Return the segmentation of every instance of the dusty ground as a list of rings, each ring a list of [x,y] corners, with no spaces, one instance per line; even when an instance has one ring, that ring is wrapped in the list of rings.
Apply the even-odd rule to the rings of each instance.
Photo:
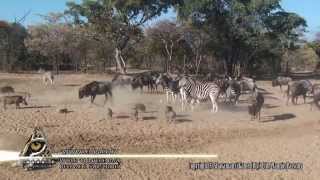
[[[47,134],[52,151],[57,152],[67,148],[116,148],[121,153],[199,153],[218,154],[217,159],[172,160],[123,160],[121,170],[62,170],[57,167],[40,171],[25,171],[18,167],[12,167],[5,165],[0,165],[0,179],[124,179],[216,179],[237,180],[258,179],[262,180],[307,179],[318,179],[320,175],[320,123],[319,118],[320,112],[316,108],[311,112],[309,104],[287,105],[278,88],[272,88],[270,81],[258,82],[258,86],[264,90],[266,101],[262,113],[262,122],[251,121],[247,111],[246,96],[241,96],[241,103],[236,106],[219,103],[219,112],[215,114],[210,112],[211,104],[205,103],[198,107],[193,112],[181,110],[178,104],[173,104],[179,116],[177,123],[169,124],[165,122],[163,113],[166,102],[164,94],[150,94],[115,88],[113,101],[103,106],[104,96],[97,97],[95,104],[91,105],[88,99],[79,100],[77,92],[79,86],[91,80],[107,80],[111,78],[103,75],[61,75],[57,77],[55,85],[45,87],[40,81],[38,75],[12,74],[0,74],[0,85],[11,85],[19,91],[30,91],[32,95],[28,107],[16,110],[13,106],[5,111],[0,106],[0,134],[3,138],[12,134],[27,138],[31,133],[34,126],[42,126]],[[194,171],[189,169],[189,162],[242,162],[256,161],[297,162],[303,162],[303,170],[214,170],[200,170]],[[143,114],[143,120],[136,122],[130,119],[131,107],[135,102],[141,102],[147,104],[147,113]],[[106,120],[106,107],[111,107],[116,114],[114,120]],[[65,107],[73,111],[66,115],[57,113],[56,109]]]

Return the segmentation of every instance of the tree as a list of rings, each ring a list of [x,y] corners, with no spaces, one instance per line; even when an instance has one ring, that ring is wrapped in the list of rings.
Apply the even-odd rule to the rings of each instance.
[[[28,28],[30,36],[24,41],[26,45],[30,51],[35,51],[44,56],[50,59],[57,74],[59,73],[59,67],[62,59],[67,55],[74,52],[70,52],[70,48],[73,44],[72,45],[73,39],[73,34],[72,36],[73,31],[72,27],[62,20],[64,16],[60,13],[51,13],[46,16],[43,16],[46,21],[46,23],[34,26],[31,26]]]
[[[206,31],[210,36],[212,47],[216,57],[225,63],[225,70],[228,74],[237,76],[242,72],[252,69],[250,66],[254,65],[257,59],[262,58],[257,56],[268,49],[263,49],[266,41],[273,42],[280,42],[283,49],[287,49],[296,42],[298,36],[297,29],[306,27],[306,23],[304,19],[293,13],[284,12],[279,4],[280,0],[263,1],[247,0],[185,0],[183,3],[176,7],[179,18],[182,22],[191,22],[193,26],[198,27]]]
[[[149,20],[161,14],[161,12],[166,11],[176,1],[163,0],[159,1],[159,0],[144,1],[138,0],[123,1],[117,0],[96,0],[98,1],[83,0],[81,4],[77,4],[73,2],[68,2],[69,9],[65,12],[72,16],[75,23],[89,26],[93,26],[96,33],[93,38],[97,40],[108,39],[114,46],[116,64],[120,69],[121,73],[126,73],[126,61],[123,57],[123,52],[130,41],[138,41],[142,35],[141,26]]]
[[[155,25],[152,27],[147,29],[146,32],[147,36],[153,40],[153,43],[160,41],[162,45],[162,48],[166,55],[167,56],[165,66],[165,71],[170,72],[170,67],[172,64],[172,62],[174,50],[179,44],[183,37],[181,33],[178,29],[179,28],[176,23],[168,21],[169,20],[165,20],[159,22]]]
[[[15,22],[13,23],[8,23],[4,21],[0,21],[0,58],[2,55],[2,69],[6,70],[7,71],[12,71],[15,64],[23,59],[22,57],[24,56],[26,49],[24,45],[24,40],[27,36],[27,32],[25,28],[20,24]]]

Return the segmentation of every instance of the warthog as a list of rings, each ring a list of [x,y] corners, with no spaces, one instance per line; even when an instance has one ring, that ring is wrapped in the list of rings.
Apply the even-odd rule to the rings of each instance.
[[[4,109],[6,109],[6,105],[9,104],[9,105],[14,104],[16,105],[16,109],[20,108],[20,104],[22,103],[27,106],[28,105],[24,97],[22,96],[14,95],[16,96],[4,96],[2,97],[3,105]]]
[[[95,99],[96,95],[105,95],[105,99],[104,103],[106,103],[108,96],[112,97],[112,87],[111,82],[102,82],[94,81],[87,84],[85,85],[79,89],[79,99],[81,99],[84,97],[91,97],[91,103],[93,103]]]
[[[250,100],[251,100],[251,104],[252,105],[248,106],[248,112],[251,116],[251,120],[253,120],[257,118],[258,117],[260,121],[260,116],[262,107],[264,103],[264,98],[262,93],[255,91],[257,92],[254,92]]]
[[[176,115],[176,113],[171,106],[166,106],[165,112],[165,116],[168,122],[170,123],[174,121],[175,121]]]
[[[278,77],[272,81],[272,85],[273,87],[280,86],[280,90],[282,91],[282,87],[283,85],[287,85],[293,80],[291,79],[293,78],[280,76]]]
[[[4,86],[0,88],[0,93],[14,93],[15,91],[13,87],[9,86]]]

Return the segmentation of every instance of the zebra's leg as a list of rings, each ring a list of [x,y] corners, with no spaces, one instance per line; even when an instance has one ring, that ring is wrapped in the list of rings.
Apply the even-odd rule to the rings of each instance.
[[[194,101],[196,101],[192,98],[190,102],[191,110],[194,111]]]
[[[169,102],[169,93],[170,92],[166,91],[166,95],[167,103]]]
[[[218,111],[218,107],[216,101],[216,96],[215,96],[212,94],[210,94],[210,98],[212,103],[212,112],[214,112],[214,113]]]

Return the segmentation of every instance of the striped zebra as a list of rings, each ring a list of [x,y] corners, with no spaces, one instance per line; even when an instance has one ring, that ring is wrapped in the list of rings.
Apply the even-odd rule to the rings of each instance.
[[[200,101],[210,98],[212,105],[212,109],[213,113],[218,111],[218,106],[216,101],[218,97],[220,88],[219,87],[216,83],[210,82],[203,82],[197,81],[188,77],[183,77],[179,82],[180,91],[182,99],[182,103],[186,102],[187,98],[191,98],[191,105],[193,105],[195,101],[196,101],[199,105]]]
[[[170,99],[171,96],[171,98],[174,102],[179,94],[179,80],[174,80],[167,76],[162,74],[160,74],[160,75],[156,80],[156,85],[161,85],[166,94],[167,100],[168,103]]]
[[[229,84],[227,89],[226,92],[226,97],[225,102],[228,98],[229,102],[232,102],[232,98],[234,100],[234,104],[238,104],[239,98],[241,94],[241,87],[240,83],[234,80],[231,80],[227,83]]]

